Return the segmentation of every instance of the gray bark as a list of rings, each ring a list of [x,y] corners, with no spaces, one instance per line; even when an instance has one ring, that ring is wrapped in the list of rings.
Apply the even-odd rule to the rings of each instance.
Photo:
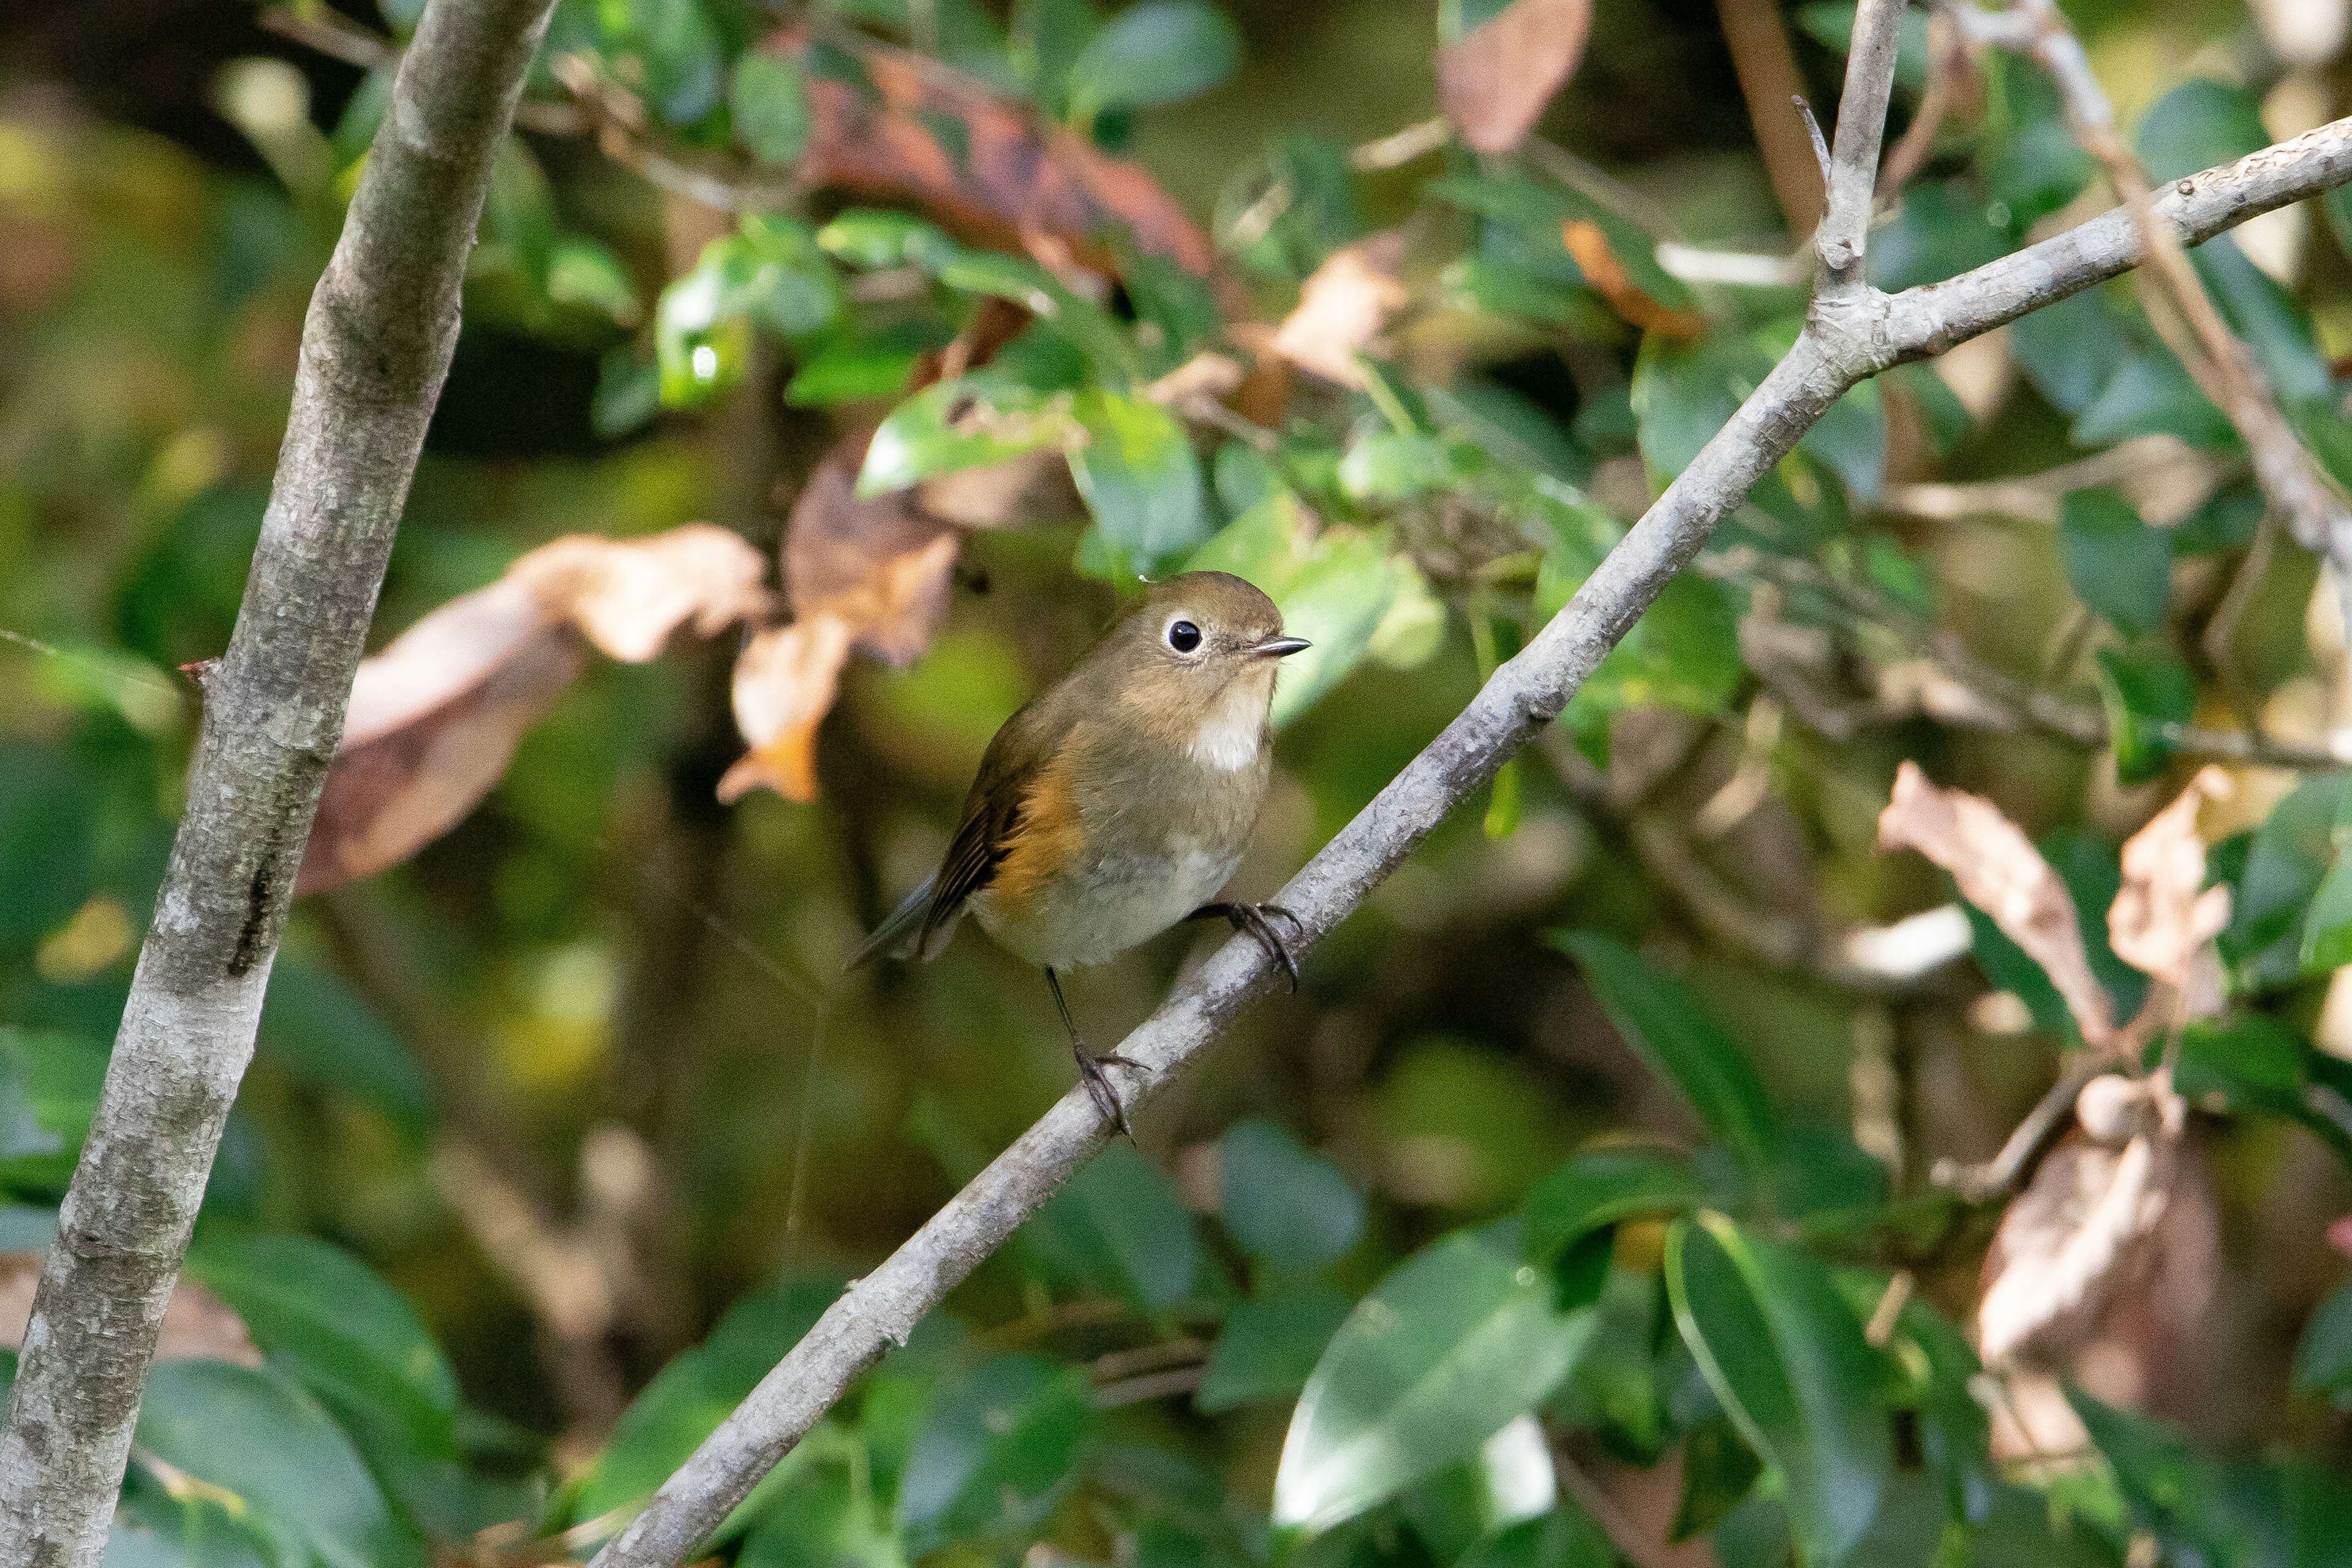
[[[1301,946],[1349,916],[1437,823],[1549,721],[1757,479],[1852,385],[1893,365],[1927,357],[2128,269],[2140,258],[2132,217],[2121,210],[1949,281],[1888,297],[1862,283],[1860,263],[1886,92],[1883,79],[1855,82],[1852,72],[1891,73],[1897,4],[1865,0],[1832,166],[1831,207],[1820,237],[1825,277],[1806,330],[1781,363],[1528,647],[1496,671],[1463,712],[1276,896],[1302,921]],[[596,1559],[593,1568],[669,1568],[684,1560],[867,1369],[895,1345],[1106,1141],[1107,1129],[1083,1089],[1073,1089],[873,1272],[850,1288]],[[2352,180],[2352,120],[2344,120],[2168,188],[2156,202],[2158,216],[2190,247],[2251,217]],[[1180,1070],[1279,972],[1255,941],[1240,935],[1226,943],[1118,1049],[1141,1067],[1122,1075],[1123,1098],[1132,1109]]]
[[[399,71],[395,94],[306,321],[291,416],[231,646],[205,681],[205,710],[184,813],[110,1062],[100,1104],[65,1204],[25,1341],[0,1452],[0,1564],[84,1568],[101,1557],[163,1308],[176,1278],[230,1104],[247,1060],[293,885],[424,435],[456,344],[462,280],[497,145],[509,121],[550,0],[430,0]]]

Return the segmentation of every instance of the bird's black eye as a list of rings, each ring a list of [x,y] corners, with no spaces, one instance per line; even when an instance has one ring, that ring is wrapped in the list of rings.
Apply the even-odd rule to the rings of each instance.
[[[1197,626],[1189,620],[1177,619],[1167,627],[1166,638],[1170,647],[1179,653],[1188,654],[1198,648],[1202,640],[1202,633]]]

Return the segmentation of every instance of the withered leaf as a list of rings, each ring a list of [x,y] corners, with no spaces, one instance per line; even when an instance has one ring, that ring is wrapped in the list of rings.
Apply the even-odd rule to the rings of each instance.
[[[1097,272],[1116,270],[1101,239],[1106,229],[1127,228],[1138,247],[1206,277],[1214,260],[1209,242],[1181,208],[1139,165],[1107,154],[948,67],[845,31],[831,32],[820,42],[789,30],[777,36],[771,47],[808,66],[812,133],[799,172],[811,185],[919,204],[926,213],[969,242],[1017,252],[1030,247],[1030,236],[1045,236]]]
[[[155,1352],[156,1359],[212,1359],[257,1368],[262,1359],[240,1317],[203,1286],[183,1278],[174,1288],[165,1308]],[[0,1253],[0,1347],[21,1348],[27,1329],[47,1253],[39,1249]]]
[[[1486,154],[1506,153],[1518,147],[1557,90],[1573,74],[1585,46],[1592,19],[1591,0],[1516,0],[1507,9],[1441,50],[1435,61],[1441,106],[1472,148]]]
[[[2086,1041],[2103,1045],[2114,1033],[2110,999],[2091,972],[2071,892],[2023,833],[1991,803],[1969,793],[1937,787],[1907,760],[1899,768],[1890,803],[1880,817],[1879,842],[1882,848],[1913,847],[1950,873],[1962,894],[2042,968],[2066,1003]]]
[[[699,522],[639,540],[615,541],[583,535],[562,538],[519,559],[498,582],[434,610],[359,668],[343,733],[297,883],[297,894],[321,890],[395,865],[461,820],[500,778],[523,732],[550,709],[580,674],[589,646],[628,663],[650,660],[681,625],[707,637],[737,620],[763,618],[772,604],[761,555],[736,534]]]
[[[1677,338],[1696,337],[1706,324],[1703,317],[1665,305],[1650,296],[1634,282],[1599,225],[1588,219],[1572,219],[1563,224],[1562,243],[1593,289],[1622,319],[1645,331]]]
[[[2126,842],[2121,854],[2123,881],[2107,915],[2111,942],[2117,955],[2135,967],[2178,988],[2188,988],[2191,967],[2200,952],[2229,923],[2232,895],[2226,885],[2205,889],[2206,846],[2196,826],[2204,802],[2225,798],[2232,787],[2228,774],[2218,767],[2202,769],[2180,795]]]
[[[746,647],[735,666],[732,705],[738,726],[751,749],[724,774],[717,791],[721,801],[732,803],[754,788],[767,787],[792,800],[807,803],[817,796],[814,752],[815,731],[833,704],[855,634],[849,624],[835,616],[820,614],[759,633]]]
[[[1408,300],[1409,292],[1395,275],[1405,252],[1405,237],[1393,230],[1377,234],[1332,253],[1305,282],[1298,304],[1279,325],[1269,342],[1274,353],[1316,375],[1342,386],[1361,387],[1365,379],[1355,355],[1373,348],[1388,319]]]

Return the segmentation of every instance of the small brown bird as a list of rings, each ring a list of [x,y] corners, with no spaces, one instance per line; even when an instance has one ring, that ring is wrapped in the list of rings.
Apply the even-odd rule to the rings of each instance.
[[[1108,1120],[1126,1131],[1126,1113],[1104,1068],[1136,1064],[1087,1050],[1065,1003],[1055,971],[1100,963],[1185,920],[1222,918],[1262,942],[1297,983],[1296,965],[1270,921],[1292,918],[1276,905],[1208,901],[1234,871],[1254,828],[1271,771],[1270,707],[1278,660],[1310,646],[1284,633],[1278,608],[1262,591],[1234,574],[1196,571],[1157,583],[1066,676],[1007,721],[989,745],[941,866],[877,929],[851,963],[901,950],[933,958],[968,910],[1003,947],[1043,968],[1088,1089]]]

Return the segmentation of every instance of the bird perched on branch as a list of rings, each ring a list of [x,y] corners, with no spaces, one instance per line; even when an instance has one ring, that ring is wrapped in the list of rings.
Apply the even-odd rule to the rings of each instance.
[[[1056,971],[1103,962],[1182,921],[1218,918],[1255,935],[1297,984],[1295,962],[1271,922],[1293,918],[1275,905],[1209,901],[1235,869],[1254,827],[1272,768],[1268,715],[1279,660],[1310,645],[1284,634],[1278,607],[1251,583],[1223,573],[1196,571],[1157,583],[1058,683],[1009,718],[989,745],[940,867],[875,931],[850,964],[889,952],[935,957],[967,910],[1001,946],[1043,968],[1088,1090],[1106,1118],[1127,1131],[1125,1110],[1104,1069],[1136,1063],[1087,1050],[1064,999]]]

